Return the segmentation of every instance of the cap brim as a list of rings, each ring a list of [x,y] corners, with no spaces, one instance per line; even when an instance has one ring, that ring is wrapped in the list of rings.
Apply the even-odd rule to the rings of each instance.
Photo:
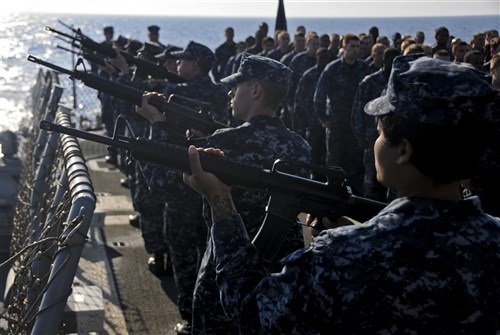
[[[221,82],[228,85],[233,87],[237,85],[237,84],[245,81],[249,79],[247,78],[240,73],[238,72],[235,73],[227,77],[221,79]]]
[[[396,109],[395,108],[393,104],[391,104],[389,95],[384,95],[380,97],[370,101],[366,104],[364,108],[364,112],[369,115],[376,116],[385,115],[394,111]]]
[[[154,56],[154,58],[158,59],[162,59],[165,58],[167,52],[166,51],[166,50]]]
[[[184,58],[184,51],[173,51],[175,52],[171,52],[170,54],[173,58],[177,58],[179,59]]]

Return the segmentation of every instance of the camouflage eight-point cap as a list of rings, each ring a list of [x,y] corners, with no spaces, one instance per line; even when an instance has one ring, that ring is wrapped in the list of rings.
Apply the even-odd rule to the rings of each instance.
[[[252,79],[256,79],[270,82],[283,85],[288,86],[292,71],[282,63],[269,58],[256,55],[244,54],[239,68],[237,72],[221,80],[221,82],[228,84],[230,86],[236,86],[236,84]]]
[[[182,51],[182,48],[172,45],[170,45],[166,47],[162,53],[155,55],[155,58],[161,61],[168,59],[175,59],[178,57],[175,57],[172,53],[179,51]]]
[[[378,116],[393,112],[407,118],[417,120],[421,122],[435,124],[456,124],[464,115],[469,119],[489,119],[489,103],[497,93],[495,89],[487,79],[486,74],[469,66],[430,58],[419,54],[414,55],[402,56],[395,58],[385,95],[369,102],[364,109],[367,114]]]
[[[145,42],[142,47],[142,48],[136,51],[146,53],[152,56],[155,56],[162,53],[163,52],[165,48],[151,43]]]
[[[212,64],[215,60],[215,56],[213,52],[206,46],[196,42],[190,41],[184,50],[180,51],[171,52],[171,55],[178,58],[197,61],[204,64]]]
[[[148,27],[148,29],[149,33],[154,34],[158,34],[160,29],[161,28],[156,25],[152,25]]]

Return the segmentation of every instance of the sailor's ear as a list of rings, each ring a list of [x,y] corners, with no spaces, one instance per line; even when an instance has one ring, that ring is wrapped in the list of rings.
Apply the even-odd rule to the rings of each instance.
[[[409,163],[412,155],[413,153],[413,147],[411,143],[405,139],[404,139],[400,142],[398,150],[398,156],[396,160],[396,163],[401,164],[405,163]]]

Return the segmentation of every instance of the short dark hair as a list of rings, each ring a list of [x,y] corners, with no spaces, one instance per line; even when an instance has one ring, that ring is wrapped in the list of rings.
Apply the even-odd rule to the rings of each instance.
[[[263,39],[263,44],[267,42],[272,42],[274,45],[274,39],[272,37],[268,36]]]
[[[354,41],[360,41],[359,37],[354,34],[351,33],[347,33],[343,35],[342,42],[342,46],[347,46],[349,42]]]
[[[492,124],[486,120],[478,120],[465,116],[457,124],[439,125],[419,122],[391,113],[379,118],[384,134],[390,146],[397,146],[405,138],[413,147],[411,162],[421,173],[439,183],[446,183],[471,178],[477,165],[485,150],[492,131]]]
[[[449,30],[444,26],[439,26],[441,27],[436,28],[434,32],[434,34],[435,36],[439,34],[440,33],[444,32],[449,34]]]
[[[443,49],[439,50],[437,50],[434,54],[434,55],[444,57],[448,56],[449,57],[450,55],[448,51]]]
[[[197,61],[200,71],[204,74],[208,74],[212,68],[213,67],[213,63],[212,61],[208,61],[200,62],[202,61]]]
[[[477,50],[469,50],[464,56],[464,62],[466,63],[470,63],[470,62],[474,56],[479,56],[484,58],[484,54],[481,52]]]
[[[415,54],[420,53],[424,53],[424,49],[422,45],[418,44],[412,44],[408,46],[407,46],[404,51],[404,55]]]
[[[288,91],[288,86],[283,85],[267,81],[256,79],[252,79],[246,82],[250,85],[255,82],[260,82],[263,86],[263,105],[272,109],[275,110],[278,108],[285,97]]]

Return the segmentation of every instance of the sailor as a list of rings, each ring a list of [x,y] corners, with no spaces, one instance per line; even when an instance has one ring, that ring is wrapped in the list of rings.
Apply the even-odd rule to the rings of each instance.
[[[150,25],[152,26],[148,26],[148,33],[149,43],[160,47],[165,48],[165,44],[164,46],[159,40],[159,33],[160,27],[156,25]]]
[[[229,93],[234,118],[244,123],[240,127],[220,129],[203,140],[199,140],[200,145],[217,147],[225,150],[227,157],[243,162],[262,165],[269,169],[277,158],[306,163],[310,161],[310,148],[306,141],[299,135],[289,130],[275,114],[276,107],[281,103],[287,92],[291,71],[280,62],[261,56],[245,54],[237,73],[222,79],[222,82],[232,88]],[[193,301],[192,324],[179,325],[176,332],[183,333],[190,332],[194,334],[211,333],[219,334],[234,333],[235,328],[222,309],[215,280],[216,272],[214,259],[212,238],[209,236],[196,283]],[[268,202],[268,196],[264,190],[257,190],[238,187],[233,190],[237,201],[237,205],[245,219],[249,236],[255,236],[265,215],[265,209]],[[293,225],[286,241],[280,251],[280,257],[303,245],[302,231],[299,225]],[[164,119],[168,125],[168,118],[161,115],[143,99],[141,114],[153,121]],[[175,223],[180,231],[198,230],[199,222],[191,220]],[[204,204],[204,216],[206,227],[211,226],[208,204]],[[279,266],[276,262],[267,265],[270,270]],[[183,233],[171,235],[172,239],[178,240]],[[177,207],[178,212],[186,212],[186,207]],[[292,172],[305,174],[300,167]],[[159,127],[163,122],[155,122],[152,127]],[[165,193],[169,188],[165,187],[161,190]],[[196,244],[191,240],[188,245]]]
[[[416,55],[395,58],[386,94],[366,105],[365,112],[378,117],[379,136],[374,146],[377,175],[380,182],[396,191],[398,197],[367,223],[326,230],[307,248],[293,253],[282,261],[284,266],[281,272],[268,274],[260,260],[233,202],[230,188],[213,175],[202,170],[196,148],[189,146],[191,176],[184,174],[185,181],[199,191],[211,205],[213,222],[211,233],[218,288],[225,313],[238,324],[240,334],[264,334],[287,333],[305,334],[330,333],[342,334],[365,333],[457,333],[492,334],[497,333],[500,316],[500,220],[483,212],[478,197],[462,199],[460,181],[471,176],[487,144],[488,136],[485,130],[490,121],[489,103],[498,92],[485,79],[481,72],[466,66]],[[221,149],[199,149],[221,155]],[[328,218],[322,221],[329,226]]]

